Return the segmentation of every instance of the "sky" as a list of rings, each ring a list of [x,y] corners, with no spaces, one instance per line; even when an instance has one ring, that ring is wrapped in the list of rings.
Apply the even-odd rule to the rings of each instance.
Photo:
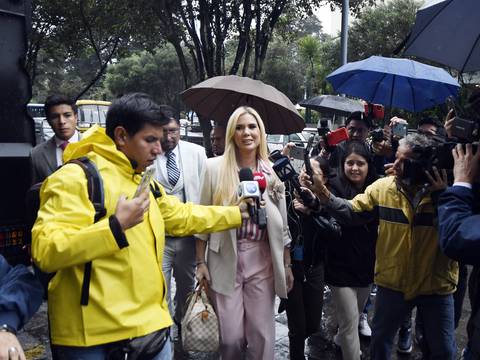
[[[341,28],[341,11],[337,9],[333,12],[332,12],[329,5],[324,5],[314,12],[320,20],[323,26],[323,31],[330,35],[337,35]]]

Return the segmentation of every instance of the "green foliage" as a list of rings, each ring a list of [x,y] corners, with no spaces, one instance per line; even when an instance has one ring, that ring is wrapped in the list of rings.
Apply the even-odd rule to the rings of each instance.
[[[273,86],[282,92],[294,103],[303,98],[304,84],[304,78],[305,70],[302,64],[296,55],[297,51],[295,44],[285,44],[278,40],[275,40],[271,45],[265,61],[265,68],[260,77],[262,81]]]
[[[323,26],[317,16],[313,15],[305,17],[295,11],[288,11],[280,17],[274,32],[275,36],[288,43],[294,42],[303,37],[308,35],[320,38],[324,37]]]
[[[137,53],[121,60],[117,64],[110,66],[107,72],[104,83],[104,87],[109,97],[114,98],[122,94],[130,92],[144,92],[150,94],[158,103],[169,104],[177,108],[183,108],[183,104],[180,98],[180,93],[183,89],[183,83],[180,69],[174,49],[170,46],[164,46],[151,53],[144,51]]]
[[[354,61],[361,60],[373,55],[377,55],[389,57],[394,56],[394,51],[406,37],[410,31],[415,21],[415,14],[419,7],[418,1],[412,0],[393,0],[375,7],[366,8],[361,12],[353,23],[349,31],[349,40],[348,57],[349,61]]]

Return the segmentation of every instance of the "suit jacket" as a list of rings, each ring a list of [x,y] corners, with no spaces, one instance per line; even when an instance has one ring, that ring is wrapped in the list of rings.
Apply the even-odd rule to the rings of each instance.
[[[283,257],[285,244],[291,241],[288,228],[285,195],[285,188],[282,184],[273,189],[272,182],[275,176],[274,174],[265,174],[268,185],[263,197],[266,203],[268,242],[269,241],[274,273],[275,293],[282,298],[287,298],[287,292]],[[236,229],[226,230],[208,235],[197,235],[201,240],[208,241],[207,264],[212,282],[211,286],[214,291],[226,295],[233,291],[237,267],[237,242]],[[207,159],[205,172],[202,181],[200,205],[211,205],[214,192],[223,179],[219,169],[224,156]]]
[[[32,173],[32,179],[31,183],[34,184],[42,181],[51,174],[57,169],[56,149],[55,136],[46,141],[36,146],[32,149],[30,154],[30,158]]]
[[[186,201],[198,204],[200,200],[200,185],[201,179],[204,169],[206,159],[205,149],[198,145],[180,140],[178,146],[177,144],[180,155],[180,170],[183,176],[183,188]],[[160,170],[158,161],[155,161],[155,165],[157,173],[158,174]],[[180,190],[182,189],[176,189],[181,185],[177,184],[173,191]],[[160,181],[164,185],[164,184]]]

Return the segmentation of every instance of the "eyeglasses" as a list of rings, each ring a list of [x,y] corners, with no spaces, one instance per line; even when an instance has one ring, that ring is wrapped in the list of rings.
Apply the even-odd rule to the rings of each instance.
[[[368,131],[368,129],[367,128],[359,127],[347,127],[347,131],[353,134],[356,133],[362,134]]]
[[[178,134],[180,131],[180,129],[178,128],[174,129],[164,129],[164,132],[170,134],[175,135],[173,134]]]

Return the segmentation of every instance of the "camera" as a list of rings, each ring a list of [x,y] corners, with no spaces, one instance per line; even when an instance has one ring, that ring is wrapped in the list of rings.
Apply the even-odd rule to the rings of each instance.
[[[457,143],[453,141],[449,141],[444,138],[437,136],[432,138],[435,143],[434,145],[425,147],[416,146],[412,149],[415,156],[414,160],[407,159],[404,163],[403,176],[405,182],[410,185],[421,185],[429,182],[427,177],[425,171],[432,173],[433,167],[447,170],[447,175],[451,178],[454,162],[452,152]],[[477,148],[477,144],[473,143],[473,152],[475,152]]]
[[[328,126],[328,120],[320,120],[320,126],[317,130],[319,135],[322,139],[325,147],[328,152],[330,152],[334,149],[336,145],[348,139],[348,133],[346,129],[342,127],[332,131]]]
[[[364,103],[364,113],[366,117],[371,121],[369,122],[379,121],[383,121],[385,114],[385,109],[383,105],[379,104]]]
[[[384,132],[382,128],[376,128],[372,130],[371,130],[369,134],[370,138],[371,138],[372,142],[380,142],[384,140]]]
[[[480,91],[476,91],[468,98],[468,103],[464,108],[460,107],[452,97],[447,97],[446,103],[449,110],[453,110],[455,116],[452,122],[452,131],[451,129],[452,136],[462,143],[471,143],[480,139]]]
[[[385,109],[383,105],[378,104],[364,103],[364,115],[366,119],[367,124],[371,125],[375,124],[377,125],[374,129],[370,131],[369,135],[373,143],[374,142],[380,142],[384,140],[384,135],[382,127],[378,125],[383,123],[384,118],[385,114]]]

